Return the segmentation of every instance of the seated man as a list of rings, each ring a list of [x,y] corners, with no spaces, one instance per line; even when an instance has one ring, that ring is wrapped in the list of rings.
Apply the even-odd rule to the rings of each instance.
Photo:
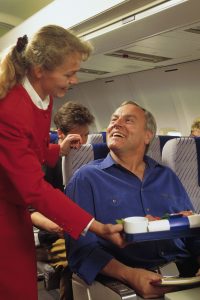
[[[167,167],[161,165],[145,155],[149,145],[156,133],[156,124],[152,114],[132,101],[122,103],[112,116],[107,131],[107,142],[110,152],[106,158],[94,161],[80,168],[69,182],[66,193],[82,207],[95,216],[96,219],[104,223],[115,223],[117,219],[133,216],[144,216],[149,215],[160,217],[167,213],[175,213],[194,209],[184,189],[177,176]],[[90,232],[85,238],[80,238],[76,241],[65,235],[68,249],[68,260],[71,270],[76,273],[89,284],[93,282],[98,274],[103,274],[117,279],[129,285],[141,296],[147,298],[159,297],[172,289],[168,287],[159,287],[152,284],[160,279],[161,275],[154,272],[155,267],[163,265],[171,261],[176,261],[180,270],[184,269],[183,261],[190,269],[188,275],[194,275],[198,270],[197,260],[200,253],[200,239],[180,239],[157,241],[152,241],[130,244],[121,250],[108,242],[104,241]],[[195,261],[192,266],[192,256]]]

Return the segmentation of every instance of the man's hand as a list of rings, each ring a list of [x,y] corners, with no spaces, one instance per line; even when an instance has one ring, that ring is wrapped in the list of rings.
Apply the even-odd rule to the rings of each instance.
[[[198,269],[198,273],[197,271],[196,276],[200,276],[200,269]]]
[[[122,236],[123,226],[122,224],[115,224],[117,225],[109,224],[103,224],[95,220],[94,220],[90,226],[88,230],[95,233],[99,236],[105,239],[110,241],[115,244],[119,247],[122,248],[126,246],[127,244]]]
[[[161,281],[162,275],[143,269],[139,268],[135,268],[125,265],[114,258],[113,257],[101,271],[101,273],[107,276],[112,277],[124,283],[133,288],[137,294],[146,299],[162,297],[165,293],[170,292],[176,290],[176,288],[156,286],[157,283]]]
[[[156,282],[157,284],[161,279],[161,275],[144,269],[138,268],[132,268],[128,267],[128,269],[124,275],[125,275],[126,281],[136,292],[138,294],[144,298],[145,299],[157,298],[163,296],[165,293],[170,292],[177,290],[177,288],[175,287],[166,287],[156,286]]]
[[[60,143],[59,141],[60,149],[60,156],[64,156],[68,155],[69,152],[71,148],[75,149],[79,149],[81,147],[82,141],[81,136],[78,134],[68,134]]]

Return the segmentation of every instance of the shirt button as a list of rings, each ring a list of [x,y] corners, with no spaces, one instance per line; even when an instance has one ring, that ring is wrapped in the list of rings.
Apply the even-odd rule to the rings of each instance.
[[[148,208],[145,210],[149,212],[151,210]]]
[[[112,200],[113,204],[116,204],[118,202],[116,201],[118,200],[114,199]]]
[[[161,255],[164,256],[165,252],[164,254],[164,251],[161,251]]]

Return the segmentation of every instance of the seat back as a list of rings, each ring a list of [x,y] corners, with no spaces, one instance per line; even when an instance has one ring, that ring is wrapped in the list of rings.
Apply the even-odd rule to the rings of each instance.
[[[90,134],[87,140],[93,142],[83,145],[78,149],[71,149],[68,155],[62,158],[62,167],[63,181],[63,185],[66,186],[69,180],[77,169],[91,161],[96,159],[105,158],[109,151],[109,150],[105,142],[100,142],[106,140],[106,132],[95,134]],[[160,163],[162,163],[162,154],[161,156],[163,146],[169,139],[176,138],[173,136],[156,136],[152,142],[148,150],[147,155],[155,160]]]
[[[93,160],[103,158],[108,154],[109,150],[106,144],[107,143],[102,143],[98,144],[87,144],[83,145],[78,149],[71,149],[71,150],[67,156],[62,158],[62,164],[63,182],[64,186],[66,186],[69,180],[77,169],[78,169],[82,166]]]
[[[200,138],[195,138],[186,137],[182,138],[176,138],[169,141],[164,145],[162,155],[162,159],[163,163],[171,168],[176,174],[179,178],[186,190],[191,200],[196,212],[199,213],[200,211],[200,174],[199,170],[200,148]]]
[[[176,136],[159,136],[157,135],[152,142],[148,150],[147,155],[153,159],[160,163],[162,163],[162,150],[164,145],[167,141],[171,139],[176,138]],[[100,132],[102,133],[97,133],[89,134],[87,142],[87,144],[95,144],[106,143],[106,132]]]
[[[159,163],[162,163],[162,151],[164,146],[167,141],[173,139],[177,137],[173,136],[159,136],[157,135],[152,142],[149,147],[148,152],[147,150],[147,155]]]
[[[56,144],[55,143],[57,144],[58,142],[58,136],[57,131],[50,131],[49,135],[50,141],[50,143]]]
[[[160,140],[159,136],[155,136],[155,137],[151,144],[150,145],[148,150],[146,154],[150,157],[155,160],[159,163],[163,162],[162,161],[161,151],[160,144]]]
[[[106,143],[106,132],[102,132],[100,133],[93,133],[88,135],[87,144],[93,144]]]
[[[73,274],[72,280],[72,284],[74,300],[103,300],[101,299],[118,300],[127,299],[132,300],[136,300],[143,299],[136,295],[135,291],[124,284],[123,284],[116,280],[111,279],[105,282],[93,281],[95,282],[90,285],[87,284],[79,277],[77,275]]]

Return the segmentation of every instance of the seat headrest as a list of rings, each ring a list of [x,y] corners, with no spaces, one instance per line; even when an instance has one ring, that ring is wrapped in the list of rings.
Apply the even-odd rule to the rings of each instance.
[[[106,143],[102,143],[98,144],[94,144],[92,145],[94,154],[94,158],[95,160],[98,159],[105,158],[107,155],[109,151],[109,149]]]
[[[106,132],[101,132],[101,133],[103,137],[103,143],[106,143]]]
[[[198,184],[200,187],[200,137],[196,138],[194,138],[195,140],[196,145],[197,157],[198,171]]]
[[[166,142],[170,140],[176,138],[180,138],[177,136],[171,136],[165,135],[167,136],[159,136],[160,144],[160,153],[162,153],[163,148]]]
[[[106,143],[101,143],[97,144],[87,144],[83,145],[78,149],[71,149],[68,155],[67,156],[62,158],[62,167],[63,181],[63,185],[66,186],[72,176],[77,169],[91,161],[96,159],[105,158],[107,155],[109,151],[108,147],[107,147]]]
[[[93,144],[106,143],[106,132],[102,132],[98,133],[92,133],[88,135],[87,145],[88,144]]]
[[[58,143],[58,136],[57,132],[51,132],[49,133],[50,139],[50,143],[55,143],[53,144]]]
[[[93,149],[91,144],[84,144],[86,145],[82,145],[79,149],[71,149],[68,155],[63,157],[62,160],[62,167],[63,181],[63,185],[66,186],[69,180],[77,169],[86,164],[92,160],[94,160],[94,154]]]

